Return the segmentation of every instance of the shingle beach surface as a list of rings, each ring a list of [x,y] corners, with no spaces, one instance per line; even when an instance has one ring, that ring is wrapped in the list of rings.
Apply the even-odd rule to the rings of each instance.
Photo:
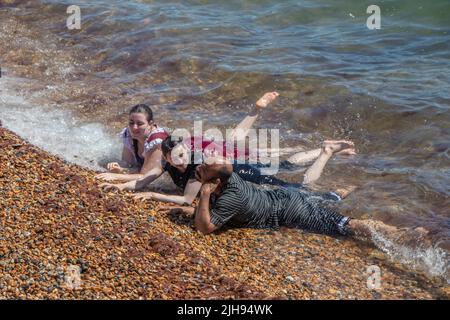
[[[158,202],[139,202],[126,193],[105,192],[100,189],[92,171],[66,162],[24,141],[8,130],[0,127],[0,298],[5,299],[266,299],[421,299],[448,298],[448,288],[438,286],[435,282],[392,263],[379,251],[348,239],[339,239],[293,230],[270,231],[262,230],[230,230],[203,237],[192,228],[192,217],[164,211]],[[378,265],[382,272],[381,288],[376,291],[367,289],[367,266]],[[81,270],[81,282],[77,288],[67,286],[67,272],[73,266]]]

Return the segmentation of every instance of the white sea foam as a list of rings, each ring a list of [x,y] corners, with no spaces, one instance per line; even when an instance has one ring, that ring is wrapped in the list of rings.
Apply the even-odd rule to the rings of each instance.
[[[2,78],[2,85],[0,88],[0,118],[3,122],[3,126],[16,133],[31,143],[47,151],[60,156],[70,162],[94,169],[99,169],[101,162],[107,159],[117,158],[120,154],[121,143],[117,136],[110,135],[102,124],[98,123],[80,123],[69,110],[60,109],[56,106],[41,106],[33,105],[25,99],[10,93],[5,85],[7,80]]]
[[[393,239],[389,239],[389,237],[380,233],[373,229],[371,229],[372,239],[376,246],[394,260],[404,264],[416,270],[422,271],[431,276],[437,276],[445,279],[450,285],[450,258],[447,252],[441,248],[436,244],[430,247],[419,244],[413,248],[399,243]]]

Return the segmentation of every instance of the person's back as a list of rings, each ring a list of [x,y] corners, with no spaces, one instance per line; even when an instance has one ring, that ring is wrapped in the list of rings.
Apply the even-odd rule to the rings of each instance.
[[[232,226],[239,227],[270,228],[279,228],[277,212],[283,207],[283,200],[289,196],[290,190],[282,188],[270,189],[259,189],[253,184],[245,181],[237,174],[233,172],[226,183],[222,187],[221,196],[211,195],[211,222],[218,226],[227,223]]]

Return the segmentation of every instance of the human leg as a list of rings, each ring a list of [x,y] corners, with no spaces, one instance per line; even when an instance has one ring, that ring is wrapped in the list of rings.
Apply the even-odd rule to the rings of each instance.
[[[301,192],[291,192],[289,198],[286,202],[284,209],[281,213],[280,224],[319,233],[331,235],[348,235],[347,225],[350,219],[322,205],[321,201],[317,201],[312,197]]]
[[[314,160],[318,158],[322,152],[322,148],[318,148],[311,150],[298,152],[291,156],[286,160],[288,163],[295,164],[303,164]],[[353,148],[348,148],[340,151],[336,152],[336,155],[355,155],[356,153],[355,149]]]
[[[413,229],[409,229],[405,228],[401,229],[394,226],[391,226],[384,223],[382,221],[369,219],[361,220],[363,219],[351,219],[348,224],[348,230],[350,235],[361,238],[365,240],[372,240],[375,235],[381,235],[393,239],[399,239],[404,238],[417,239],[422,237],[428,234],[428,231],[422,227],[420,227]]]
[[[344,140],[327,140],[323,142],[321,151],[319,156],[312,166],[305,172],[303,184],[307,184],[317,180],[321,175],[326,164],[333,154],[342,151],[346,149],[353,149],[354,145],[353,142]]]

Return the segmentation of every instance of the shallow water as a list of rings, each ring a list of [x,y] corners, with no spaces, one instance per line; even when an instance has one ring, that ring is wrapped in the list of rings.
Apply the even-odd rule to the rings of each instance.
[[[67,1],[0,1],[0,25],[2,84],[0,116],[4,124],[35,143],[74,162],[95,167],[107,157],[118,156],[118,148],[112,148],[118,131],[126,122],[126,111],[132,105],[143,102],[152,104],[158,123],[171,128],[192,127],[194,120],[205,119],[205,127],[230,128],[239,121],[262,92],[275,89],[281,93],[280,99],[259,118],[258,127],[280,128],[282,147],[316,148],[324,138],[346,138],[354,140],[360,154],[350,159],[338,158],[330,162],[320,182],[321,188],[328,189],[344,185],[354,185],[358,187],[342,205],[341,209],[355,217],[373,217],[400,226],[424,226],[432,231],[435,247],[411,251],[389,246],[391,256],[450,279],[448,253],[450,249],[450,111],[450,4],[447,0],[425,1],[379,1],[382,17],[380,30],[369,30],[366,25],[368,1],[216,1],[79,1],[82,15],[82,30],[66,30]],[[280,176],[293,181],[300,181],[304,167],[292,172],[281,172]],[[434,258],[418,259],[425,251],[427,258],[437,254],[440,267],[432,268]]]

